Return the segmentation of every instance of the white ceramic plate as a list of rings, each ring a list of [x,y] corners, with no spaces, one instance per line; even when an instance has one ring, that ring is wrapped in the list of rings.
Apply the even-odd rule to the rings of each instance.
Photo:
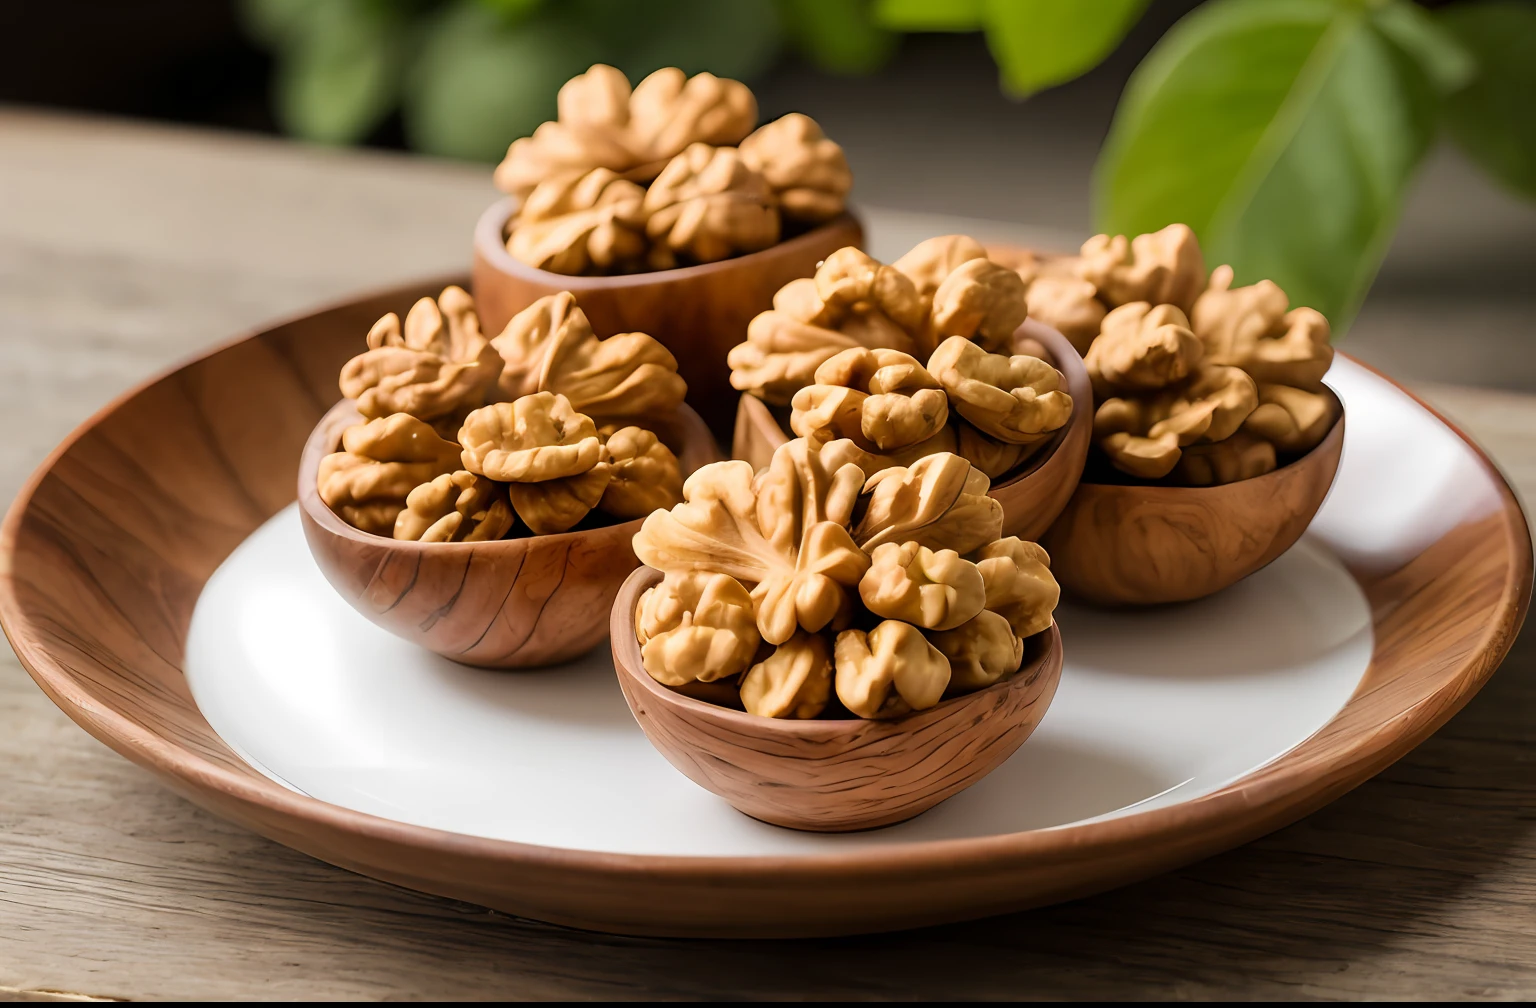
[[[1344,454],[1335,488],[1303,541],[1271,566],[1224,592],[1199,602],[1144,611],[1110,612],[1064,606],[1058,615],[1066,652],[1060,691],[1037,731],[1007,763],[973,788],[910,822],[846,836],[807,834],[752,821],[682,776],[649,746],[625,706],[605,647],[563,668],[521,673],[465,668],[402,642],[367,621],[336,596],[309,557],[293,505],[263,524],[209,579],[195,610],[187,642],[186,675],[202,714],[232,748],[273,779],[296,791],[344,807],[419,826],[520,843],[625,854],[739,857],[822,852],[913,841],[987,836],[1060,826],[1174,805],[1217,790],[1292,749],[1328,722],[1350,698],[1372,658],[1371,608],[1345,565],[1390,569],[1459,521],[1470,520],[1456,487],[1480,464],[1459,437],[1390,384],[1343,359],[1329,377],[1349,409]],[[1409,444],[1417,466],[1402,466]]]

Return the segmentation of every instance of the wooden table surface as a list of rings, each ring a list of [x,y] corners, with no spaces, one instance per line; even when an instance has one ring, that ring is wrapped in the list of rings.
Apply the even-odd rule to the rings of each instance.
[[[407,891],[333,868],[208,816],[76,728],[33,684],[6,647],[0,660],[0,1000],[283,998],[691,998],[1305,998],[1510,999],[1536,996],[1536,634],[1526,633],[1488,687],[1442,730],[1399,764],[1317,814],[1249,846],[1118,892],[1039,911],[913,932],[836,940],[720,942],[625,938],[577,932]],[[48,450],[91,411],[135,382],[246,327],[356,290],[466,266],[471,223],[492,197],[486,170],[383,154],[318,151],[262,139],[0,110],[0,501],[8,501]],[[1420,386],[1419,391],[1469,429],[1528,499],[1536,495],[1536,397],[1452,386]],[[988,237],[1068,243],[1072,236],[887,211],[867,211],[876,254],[897,252],[924,235],[966,227]]]

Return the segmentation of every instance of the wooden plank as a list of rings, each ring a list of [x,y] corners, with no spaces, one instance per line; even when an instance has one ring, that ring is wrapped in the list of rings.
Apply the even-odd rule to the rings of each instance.
[[[214,819],[174,796],[77,729],[33,685],[6,648],[0,664],[0,1000],[53,1000],[75,995],[124,998],[1136,998],[1512,998],[1536,996],[1536,759],[1527,742],[1536,713],[1536,635],[1526,635],[1490,684],[1459,716],[1406,759],[1321,812],[1258,843],[1120,892],[1028,914],[895,935],[813,942],[712,942],[619,938],[575,932],[405,891],[332,868]],[[50,447],[101,402],[175,359],[251,324],[354,290],[466,266],[469,223],[492,196],[482,170],[381,154],[316,151],[270,141],[50,116],[0,112],[0,425],[0,499],[7,499]],[[1490,449],[1528,501],[1536,494],[1536,397],[1433,385],[1422,391]],[[876,243],[966,224],[876,212],[870,222]],[[1010,228],[983,237],[1028,240]]]

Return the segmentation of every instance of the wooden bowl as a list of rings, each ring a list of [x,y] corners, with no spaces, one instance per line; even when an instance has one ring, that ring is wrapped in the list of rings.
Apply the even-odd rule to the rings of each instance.
[[[651,743],[682,773],[748,816],[781,826],[817,832],[841,832],[886,826],[914,817],[972,785],[1003,763],[1035,730],[1055,694],[1063,663],[1060,634],[1055,626],[1026,640],[1024,662],[1013,676],[984,689],[893,720],[799,720],[766,718],[688,697],[657,682],[644,669],[635,633],[635,613],[640,594],[662,579],[659,571],[643,566],[628,576],[613,605],[610,632],[615,670],[630,710]]]
[[[697,266],[619,276],[568,276],[535,269],[513,258],[504,247],[504,227],[519,204],[511,198],[495,202],[480,218],[474,234],[473,292],[485,332],[497,334],[512,316],[541,297],[564,290],[572,293],[600,338],[634,330],[652,335],[673,352],[688,386],[688,401],[723,441],[729,434],[737,393],[730,385],[726,352],[746,338],[747,325],[754,316],[771,307],[773,295],[791,280],[812,275],[817,265],[831,253],[846,246],[862,247],[864,236],[860,222],[850,212],[760,252]]]
[[[401,541],[360,531],[339,518],[319,497],[316,477],[322,457],[337,450],[343,430],[362,421],[352,402],[343,400],[326,413],[305,443],[298,478],[298,498],[305,536],[318,566],[338,593],[361,614],[397,636],[456,661],[486,668],[523,668],[545,666],[575,658],[599,644],[607,632],[606,615],[623,581],[638,564],[630,543],[643,518],[582,531],[469,543],[428,543]],[[682,405],[673,420],[653,426],[659,438],[677,453],[685,476],[703,465],[721,459],[718,447],[696,412]]]
[[[726,937],[811,937],[931,925],[1075,899],[1197,861],[1290,824],[1388,767],[1439,728],[1485,684],[1516,639],[1531,593],[1532,542],[1518,502],[1497,469],[1473,444],[1401,389],[1340,353],[1334,366],[1342,399],[1381,422],[1354,428],[1336,489],[1337,513],[1327,540],[1357,581],[1370,606],[1372,658],[1357,689],[1324,728],[1260,768],[1189,800],[1051,828],[858,842],[857,835],[832,838],[838,846],[734,856],[696,856],[642,847],[601,850],[455,833],[323,801],[268,778],[211,727],[184,676],[189,625],[204,585],[233,550],[294,501],[300,453],[314,426],[336,398],[336,374],[375,319],[462,280],[440,277],[397,287],[243,334],[127,392],[89,418],[54,450],[19,491],[0,528],[0,620],[20,662],[49,697],[83,729],[210,813],[327,862],[398,885],[545,921],[628,934]],[[1407,424],[1436,435],[1432,458],[1410,457]],[[1395,493],[1416,478],[1428,492],[1405,517]]]
[[[1026,320],[1014,334],[1014,352],[1039,352],[1063,373],[1074,404],[1068,423],[1019,470],[993,485],[988,493],[1002,504],[1004,513],[1003,535],[1037,542],[1066,506],[1083,472],[1091,438],[1092,412],[1092,390],[1082,359],[1061,333],[1032,320]],[[732,455],[760,469],[767,465],[777,447],[790,439],[766,404],[753,395],[740,394],[732,440]]]
[[[1187,601],[1213,594],[1264,567],[1292,546],[1312,521],[1333,483],[1342,452],[1345,425],[1342,405],[1330,390],[1339,414],[1333,427],[1321,443],[1301,458],[1262,476],[1220,486],[1186,487],[1081,483],[1043,542],[1052,559],[1052,571],[1065,590],[1079,599],[1099,605],[1143,605]]]

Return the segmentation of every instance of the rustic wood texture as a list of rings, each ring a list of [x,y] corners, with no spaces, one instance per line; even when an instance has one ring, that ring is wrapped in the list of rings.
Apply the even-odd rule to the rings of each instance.
[[[1273,561],[1296,542],[1319,509],[1333,481],[1342,453],[1345,418],[1341,415],[1322,442],[1301,458],[1260,477],[1212,487],[1188,487],[1081,483],[1043,543],[1051,556],[1053,572],[1065,590],[1084,601],[1105,605],[1146,605],[1199,599],[1227,587]]]
[[[1536,717],[1536,627],[1523,633],[1498,674],[1457,716],[1406,757],[1310,817],[1244,847],[1113,893],[1027,913],[870,939],[730,942],[603,937],[512,917],[386,885],[324,864],[199,810],[77,728],[0,647],[0,998],[236,998],[1107,999],[1516,999],[1536,997],[1536,768],[1529,742]],[[0,184],[19,198],[0,217],[0,367],[8,386],[0,402],[0,495],[8,499],[55,442],[111,395],[223,334],[361,287],[463,269],[463,232],[494,195],[483,169],[141,125],[0,111]],[[1423,373],[1504,382],[1532,303],[1513,294],[1497,304],[1470,300],[1461,274],[1443,286],[1445,263],[1485,252],[1489,221],[1470,170],[1448,176],[1437,156],[1348,347],[1392,359],[1407,326]],[[1529,501],[1536,498],[1536,397],[1442,385],[1416,387],[1478,437]],[[959,230],[1042,247],[1052,240],[1017,226],[867,209],[871,252],[889,259],[923,237]],[[1491,223],[1530,245],[1529,231],[1499,203]],[[1444,332],[1460,329],[1465,350],[1445,372]],[[1056,185],[1039,189],[1031,213],[1061,201]]]
[[[851,213],[846,213],[810,231],[759,252],[717,262],[671,270],[610,277],[571,277],[536,269],[511,257],[502,240],[505,225],[517,205],[515,199],[502,199],[487,208],[474,229],[473,292],[487,333],[498,333],[514,314],[547,294],[570,290],[600,338],[634,330],[654,336],[674,353],[688,388],[688,400],[723,441],[730,435],[737,393],[730,385],[725,353],[746,338],[747,325],[754,316],[771,307],[773,295],[790,280],[812,275],[818,262],[841,247],[864,245],[863,227]]]
[[[586,530],[472,543],[405,542],[361,532],[344,522],[320,499],[316,482],[321,459],[339,448],[342,431],[363,419],[345,400],[328,412],[316,426],[304,448],[297,485],[303,531],[320,568],[339,593],[364,616],[402,638],[459,662],[489,668],[531,668],[567,661],[589,651],[607,636],[607,612],[626,577],[639,565],[630,542],[643,521],[638,519]],[[676,452],[684,476],[722,456],[712,437],[694,410],[682,405],[676,417],[652,425],[659,438]],[[355,342],[355,333],[337,329],[330,337],[343,345]]]
[[[1091,439],[1093,393],[1081,358],[1061,333],[1028,319],[1014,334],[1014,352],[1042,356],[1064,374],[1074,405],[1068,423],[1019,470],[993,485],[988,494],[1004,505],[1003,535],[1037,542],[1065,508],[1082,475]],[[768,464],[776,447],[791,439],[765,403],[753,396],[742,394],[738,399],[732,442],[732,455],[760,469]]]
[[[1519,506],[1490,463],[1460,491],[1485,519],[1448,530],[1411,563],[1386,577],[1354,570],[1374,602],[1375,651],[1361,688],[1328,727],[1263,768],[1196,800],[1118,818],[1045,830],[805,857],[677,858],[570,851],[450,834],[338,808],[286,789],[244,764],[209,727],[192,701],[180,669],[187,627],[201,584],[232,547],[295,494],[297,460],[327,399],[321,397],[359,324],[422,296],[418,283],[345,304],[240,339],[126,395],[81,426],[34,475],[0,525],[0,620],[21,662],[50,696],[85,729],[211,811],[339,866],[414,888],[548,921],[619,933],[728,937],[836,935],[925,925],[1023,909],[1102,891],[1249,841],[1316,809],[1403,755],[1461,706],[1500,662],[1523,618],[1531,586],[1531,544]]]
[[[610,640],[617,679],[631,710],[648,739],[679,771],[753,818],[796,829],[829,832],[868,829],[904,821],[959,793],[1001,765],[1038,726],[1059,684],[1063,658],[1060,635],[1055,626],[1027,641],[1024,663],[1010,679],[895,720],[800,720],[763,718],[681,695],[656,682],[644,669],[635,633],[635,612],[642,592],[661,581],[661,572],[642,567],[629,576],[612,610]]]

